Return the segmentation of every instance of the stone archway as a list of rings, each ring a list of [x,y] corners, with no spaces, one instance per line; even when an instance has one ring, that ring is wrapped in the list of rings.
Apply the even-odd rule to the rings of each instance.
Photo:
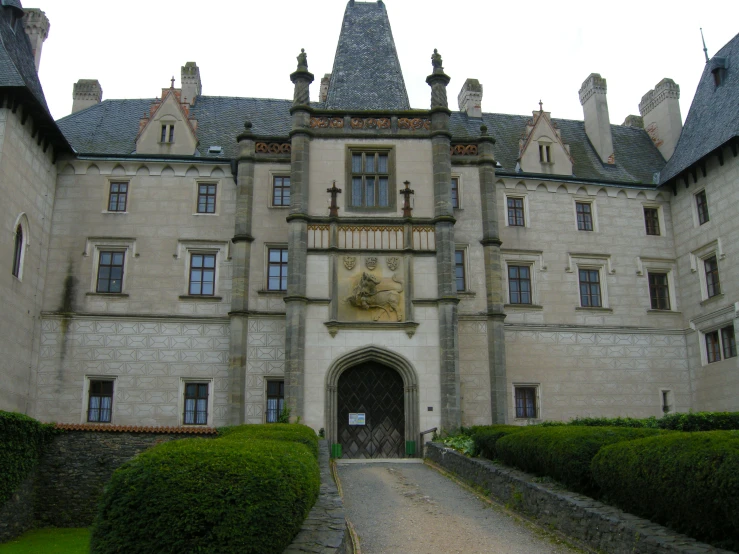
[[[342,375],[349,370],[365,365],[369,368],[374,367],[376,372],[383,367],[392,370],[398,374],[402,380],[403,396],[404,429],[405,441],[413,443],[412,448],[418,454],[419,426],[418,381],[416,373],[409,361],[398,354],[381,347],[372,345],[362,348],[344,355],[333,362],[328,371],[326,379],[326,400],[325,415],[327,439],[331,445],[339,443],[338,427],[339,393],[339,382]],[[402,449],[401,454],[406,451]]]

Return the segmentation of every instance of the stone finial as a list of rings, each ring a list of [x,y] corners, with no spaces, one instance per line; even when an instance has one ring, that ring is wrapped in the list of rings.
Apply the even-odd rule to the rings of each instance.
[[[431,57],[433,69],[433,73],[442,73],[444,72],[442,64],[442,58],[437,49],[435,49]]]
[[[481,125],[480,128],[480,132],[481,136],[486,136],[488,132],[488,127],[485,125]]]
[[[297,69],[300,70],[308,70],[307,55],[305,52],[305,50],[301,48],[301,52],[297,57],[298,65]]]
[[[320,102],[327,102],[329,87],[332,73],[327,73],[321,80],[320,84],[320,88],[319,95]]]
[[[44,12],[36,8],[26,8],[23,20],[23,27],[30,40],[34,57],[36,71],[38,72],[40,63],[42,48],[44,42],[48,36],[50,27],[50,23]]]
[[[426,81],[431,88],[431,108],[443,108],[448,110],[448,105],[446,87],[449,83],[450,77],[444,73],[441,56],[435,48],[431,57],[433,69],[432,74],[427,77]]]
[[[100,103],[102,100],[103,91],[98,79],[81,79],[73,86],[73,105],[71,114]]]
[[[627,116],[622,124],[624,126],[636,128],[644,128],[644,122],[642,117],[633,114]]]
[[[459,111],[467,113],[468,117],[481,118],[482,116],[481,102],[483,93],[483,87],[477,79],[468,78],[463,85],[458,96]]]
[[[655,145],[660,151],[665,159],[669,159],[674,151],[682,129],[682,120],[679,103],[680,93],[680,87],[671,79],[665,78],[643,96],[639,105],[639,110],[643,120],[643,125]]]
[[[310,104],[310,92],[309,88],[314,79],[314,75],[308,71],[307,55],[304,49],[301,49],[301,53],[297,57],[298,65],[297,70],[290,75],[291,80],[294,85],[294,89],[293,106],[297,106],[301,105],[306,106]]]
[[[591,73],[583,83],[579,91],[580,102],[583,107],[585,131],[596,152],[603,163],[610,165],[615,163],[614,150],[607,101],[607,80],[597,73]]]
[[[182,97],[191,105],[195,104],[197,97],[202,94],[202,86],[199,67],[197,66],[196,62],[188,62],[183,66],[181,68],[181,77]]]

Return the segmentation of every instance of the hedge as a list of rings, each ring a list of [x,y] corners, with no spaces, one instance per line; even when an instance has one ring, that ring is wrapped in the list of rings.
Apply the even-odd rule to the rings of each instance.
[[[591,460],[604,445],[665,433],[661,430],[618,427],[585,427],[569,426],[541,427],[531,426],[525,432],[513,433],[498,440],[495,446],[499,458],[506,464],[534,474],[551,477],[574,491],[596,496],[598,491],[594,484],[591,473]]]
[[[652,417],[642,419],[626,417],[609,418],[603,417],[586,417],[576,418],[568,422],[568,425],[577,426],[600,426],[619,427],[642,428],[659,428],[660,420],[652,416]]]
[[[484,457],[491,460],[497,459],[498,457],[495,445],[499,439],[510,434],[519,432],[527,428],[523,426],[507,425],[493,425],[489,426],[478,426],[468,429],[474,445],[474,451],[476,455]]]
[[[0,477],[0,505],[4,504],[11,496],[13,492],[23,481],[37,465],[43,448],[57,432],[53,425],[43,424],[34,419],[19,413],[0,411]]]
[[[739,430],[739,412],[693,412],[689,413],[679,413],[669,414],[658,420],[660,428],[690,432],[699,431],[728,430]]]
[[[697,433],[675,433],[616,444],[603,448],[592,460],[593,477],[608,501],[631,513],[645,517],[701,540],[732,551],[739,551],[739,439],[739,431],[712,431]]]
[[[311,427],[299,424],[286,424],[275,423],[271,424],[260,424],[223,427],[218,429],[219,436],[227,439],[250,440],[281,440],[305,444],[314,455],[318,458],[318,438],[315,432]]]
[[[318,496],[320,483],[318,462],[310,448],[304,444],[288,441],[284,430],[270,426],[281,440],[263,440],[270,435],[269,430],[252,432],[238,428],[227,429],[223,438],[178,440],[161,444],[139,455],[116,470],[105,489],[92,530],[90,553],[126,552],[131,554],[156,552],[241,553],[278,553],[284,551],[298,531]]]

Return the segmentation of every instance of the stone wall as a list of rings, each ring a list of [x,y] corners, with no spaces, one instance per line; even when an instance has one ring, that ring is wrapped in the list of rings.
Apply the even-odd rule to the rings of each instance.
[[[10,540],[22,534],[34,526],[34,515],[33,511],[34,505],[34,482],[36,477],[35,472],[26,478],[24,482],[14,491],[11,497],[4,505],[0,506],[0,544]]]

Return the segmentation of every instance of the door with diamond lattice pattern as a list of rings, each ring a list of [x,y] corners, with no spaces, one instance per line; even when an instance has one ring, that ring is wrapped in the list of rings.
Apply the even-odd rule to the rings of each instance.
[[[399,458],[404,456],[405,444],[404,386],[401,375],[393,369],[378,363],[365,363],[346,370],[339,378],[337,391],[338,401],[338,440],[342,447],[342,458]],[[365,425],[349,425],[349,413],[365,414]]]

